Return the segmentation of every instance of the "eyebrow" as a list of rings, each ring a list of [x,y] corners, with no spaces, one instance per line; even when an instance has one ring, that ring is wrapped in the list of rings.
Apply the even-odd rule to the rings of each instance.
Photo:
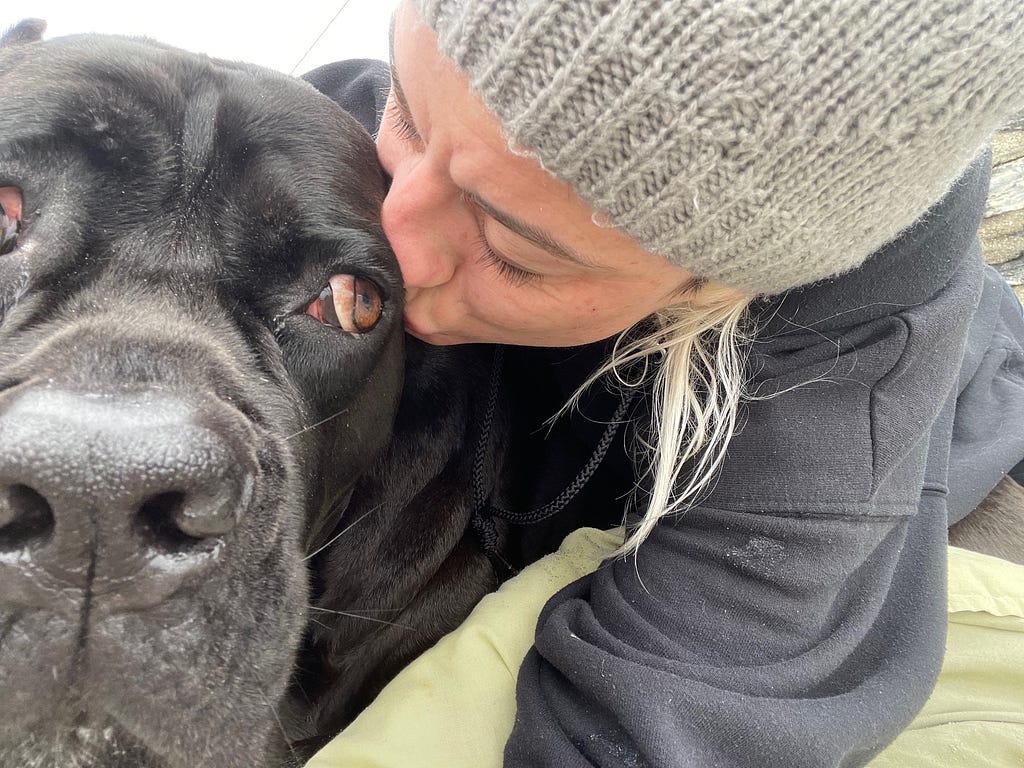
[[[592,269],[604,269],[603,265],[599,265],[557,240],[547,232],[511,214],[497,208],[475,193],[466,191],[464,196],[482,211],[514,233],[559,258],[566,261]],[[392,13],[389,29],[389,64],[391,83],[391,90],[405,116],[411,116],[411,112],[394,64],[394,33],[396,21],[395,13]]]
[[[560,242],[543,230],[513,215],[498,209],[475,193],[465,192],[465,196],[482,211],[514,233],[538,246],[560,259],[582,266],[593,269],[605,268]]]

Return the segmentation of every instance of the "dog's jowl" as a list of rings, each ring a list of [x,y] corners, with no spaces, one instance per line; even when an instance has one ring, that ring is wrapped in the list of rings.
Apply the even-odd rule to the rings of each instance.
[[[357,123],[307,85],[261,69],[192,56],[150,42],[94,37],[36,41],[22,29],[0,51],[0,675],[0,765],[192,768],[296,764],[346,722],[406,660],[447,630],[435,617],[458,619],[494,581],[488,564],[464,533],[467,500],[458,480],[470,461],[461,443],[473,397],[443,380],[454,353],[403,353],[400,274],[378,223],[385,185],[370,138]],[[385,610],[393,624],[359,621],[359,611]],[[422,451],[424,430],[442,443]]]

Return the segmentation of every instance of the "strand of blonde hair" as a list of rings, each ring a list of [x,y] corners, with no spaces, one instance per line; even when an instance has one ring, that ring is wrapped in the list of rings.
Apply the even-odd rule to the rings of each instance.
[[[646,510],[615,555],[634,554],[662,517],[681,513],[698,503],[714,481],[736,427],[739,406],[743,396],[745,349],[744,321],[750,298],[730,289],[703,286],[699,309],[691,303],[660,311],[647,321],[652,328],[637,338],[635,328],[621,334],[608,361],[590,375],[558,413],[575,406],[584,391],[608,373],[623,387],[644,386],[653,356],[662,358],[653,373],[651,438],[638,446],[647,456],[649,483]],[[693,468],[681,483],[682,470],[691,461]],[[644,374],[626,378],[639,365]]]

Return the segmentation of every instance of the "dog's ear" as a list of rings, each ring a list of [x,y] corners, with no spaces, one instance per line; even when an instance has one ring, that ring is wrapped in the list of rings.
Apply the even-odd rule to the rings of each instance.
[[[5,32],[0,39],[0,48],[41,41],[46,27],[46,22],[40,19],[28,18],[19,22]]]

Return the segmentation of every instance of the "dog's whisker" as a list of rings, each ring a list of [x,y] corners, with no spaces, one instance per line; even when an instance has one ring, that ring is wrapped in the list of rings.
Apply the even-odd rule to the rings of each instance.
[[[402,608],[349,608],[345,611],[351,613],[363,614],[397,612],[403,610]],[[322,608],[313,605],[309,605],[308,608],[315,610],[323,610]]]
[[[302,562],[306,562],[330,546],[357,524],[372,513],[381,508],[382,505],[377,505],[366,512],[347,526],[341,531],[316,550],[303,558]]]
[[[349,408],[345,408],[313,424],[306,427],[299,431],[284,438],[285,441],[289,441],[334,419],[348,412]]]
[[[256,687],[267,706],[270,710],[279,729],[285,744],[297,765],[302,763],[301,759],[293,747],[283,723],[280,718],[277,708],[270,700],[266,693],[253,665],[246,659],[246,663],[252,674],[252,679]]]
[[[310,610],[320,611],[326,613],[337,615],[393,626],[412,631],[418,631],[418,629],[412,626],[389,621],[382,619],[364,615],[342,611],[316,607],[317,606],[310,606]]]

